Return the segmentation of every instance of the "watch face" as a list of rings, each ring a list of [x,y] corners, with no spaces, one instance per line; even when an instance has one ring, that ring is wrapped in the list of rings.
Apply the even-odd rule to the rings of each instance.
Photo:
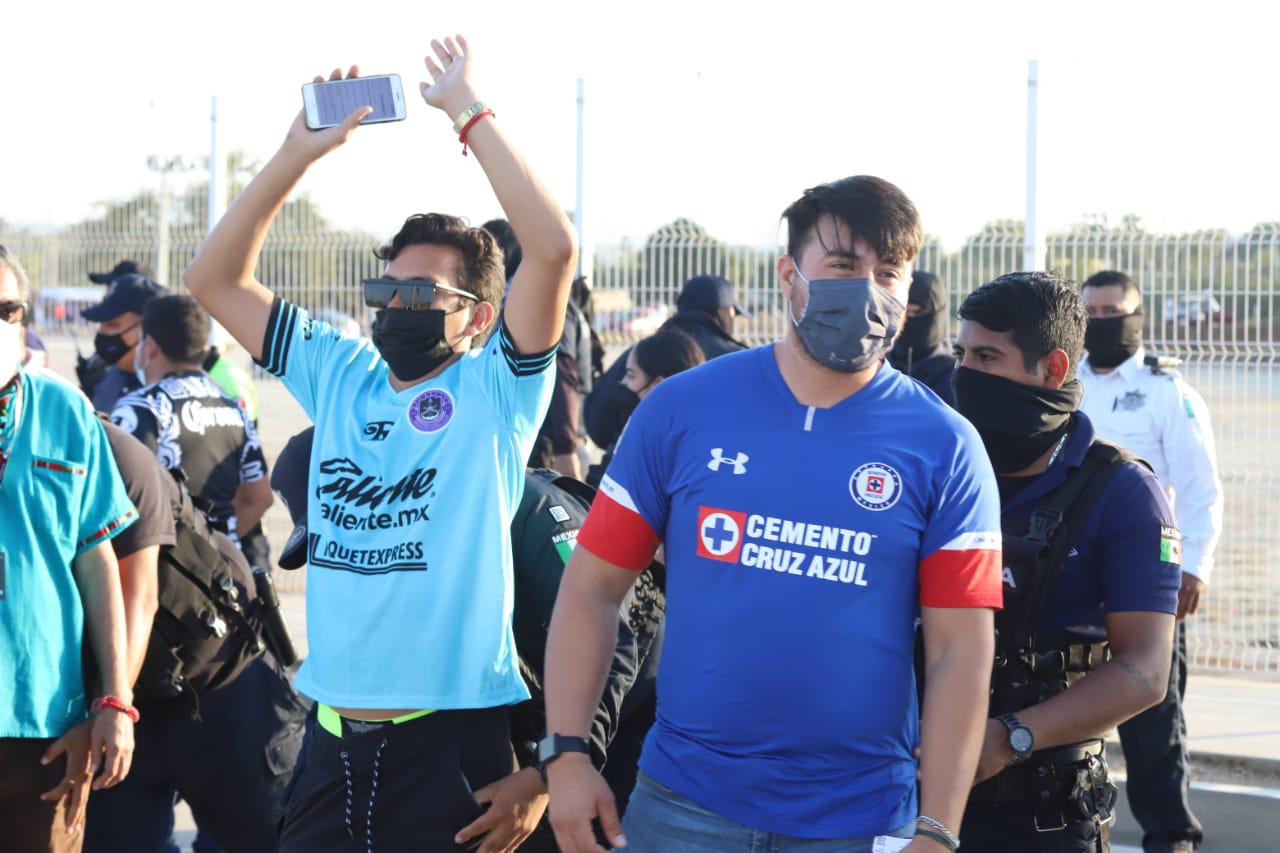
[[[1023,727],[1012,729],[1009,736],[1009,743],[1011,748],[1018,753],[1026,753],[1031,750],[1033,743],[1033,737],[1030,731]]]
[[[548,736],[540,741],[538,745],[538,759],[540,763],[545,763],[555,755],[556,745],[552,736]]]

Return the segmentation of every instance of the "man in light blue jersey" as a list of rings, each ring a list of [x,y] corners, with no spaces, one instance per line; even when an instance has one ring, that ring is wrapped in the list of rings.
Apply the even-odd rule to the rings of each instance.
[[[318,702],[285,808],[281,850],[348,850],[354,838],[368,849],[450,849],[456,833],[483,812],[471,794],[514,771],[505,707],[529,696],[518,672],[512,628],[511,515],[519,504],[526,460],[551,396],[555,345],[560,336],[576,253],[571,230],[558,205],[516,152],[470,84],[468,45],[460,38],[434,42],[422,97],[447,115],[484,170],[524,250],[500,319],[503,256],[490,234],[443,213],[413,216],[377,255],[388,263],[380,277],[363,282],[365,304],[378,309],[370,340],[346,337],[258,283],[252,274],[273,216],[312,163],[347,140],[369,109],[357,109],[338,127],[311,132],[300,113],[280,150],[232,206],[183,276],[194,295],[267,370],[278,376],[316,423],[308,499],[308,656],[296,686]],[[525,771],[483,793],[496,823],[484,840],[486,849],[510,850],[522,840],[529,810],[544,810],[547,801],[538,774]]]

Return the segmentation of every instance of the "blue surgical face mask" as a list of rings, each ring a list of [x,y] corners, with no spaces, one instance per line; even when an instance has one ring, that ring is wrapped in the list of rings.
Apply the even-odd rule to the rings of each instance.
[[[809,287],[808,300],[799,320],[791,310],[791,319],[806,350],[819,363],[833,370],[848,373],[858,372],[874,366],[888,353],[901,325],[907,307],[868,278],[848,279],[829,279],[810,282],[796,267],[795,272]]]

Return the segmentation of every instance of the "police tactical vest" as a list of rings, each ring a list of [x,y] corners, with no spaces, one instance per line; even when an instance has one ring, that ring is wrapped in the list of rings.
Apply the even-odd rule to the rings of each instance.
[[[172,505],[176,534],[175,545],[161,547],[158,563],[158,606],[143,666],[133,693],[138,703],[172,700],[185,694],[193,700],[198,715],[198,697],[232,682],[266,647],[249,615],[253,587],[247,570],[234,562],[235,543],[212,528],[195,508],[186,489],[179,483],[179,496]]]
[[[1141,460],[1122,447],[1096,439],[1079,467],[1070,469],[1064,482],[1050,494],[1041,497],[1030,516],[1005,517],[1002,523],[1005,576],[1003,609],[995,615],[997,639],[990,708],[990,716],[1015,712],[1044,701],[1070,686],[1106,660],[1109,654],[1105,643],[1092,643],[1066,636],[1041,636],[1038,629],[1052,588],[1099,497],[1124,462]]]

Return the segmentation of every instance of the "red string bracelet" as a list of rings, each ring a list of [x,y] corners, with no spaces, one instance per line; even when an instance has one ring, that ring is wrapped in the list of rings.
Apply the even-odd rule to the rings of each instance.
[[[463,128],[459,136],[459,141],[463,143],[463,156],[467,156],[467,136],[470,130],[478,121],[487,116],[496,118],[496,114],[491,109],[486,109],[471,118]]]
[[[115,696],[107,695],[94,700],[91,706],[91,711],[96,714],[105,708],[117,710],[129,717],[132,722],[136,724],[140,720],[140,715],[137,709]]]

